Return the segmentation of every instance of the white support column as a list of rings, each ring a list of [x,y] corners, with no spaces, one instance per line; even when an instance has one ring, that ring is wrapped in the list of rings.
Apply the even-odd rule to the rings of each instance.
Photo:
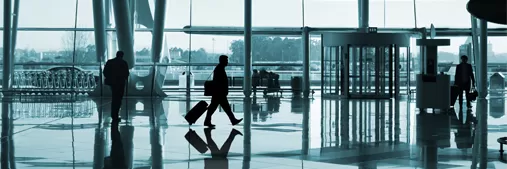
[[[129,5],[127,0],[113,0],[114,16],[115,18],[117,38],[119,50],[123,51],[124,55],[123,59],[128,63],[129,69],[133,68],[135,63],[135,55],[133,47],[133,38],[132,27],[130,19]]]
[[[95,37],[96,49],[97,61],[100,62],[104,62],[105,60],[107,46],[106,37],[106,26],[105,15],[106,17],[105,10],[105,1],[103,0],[93,0],[93,5],[94,27],[94,33]]]
[[[155,8],[154,23],[152,38],[152,62],[159,62],[161,56],[163,39],[164,39],[164,33],[163,31],[165,22],[166,4],[167,0],[156,0]]]
[[[245,53],[244,64],[244,84],[243,82],[244,96],[246,97],[250,97],[252,92],[252,84],[251,80],[252,70],[252,57],[251,53],[252,51],[251,47],[252,35],[252,0],[245,0],[244,3],[244,46]]]
[[[480,51],[481,55],[479,57],[479,63],[477,66],[478,71],[479,75],[479,79],[477,79],[478,85],[477,87],[479,95],[478,97],[481,98],[485,98],[488,94],[488,88],[487,84],[488,80],[487,73],[487,65],[488,59],[487,61],[488,53],[488,49],[487,51],[488,46],[487,35],[487,21],[481,19],[480,22],[480,33],[481,31],[479,44],[480,46]]]

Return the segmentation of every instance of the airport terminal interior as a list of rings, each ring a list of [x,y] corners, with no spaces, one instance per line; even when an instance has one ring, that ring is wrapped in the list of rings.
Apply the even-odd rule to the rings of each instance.
[[[159,0],[0,0],[0,29],[1,135],[0,160],[2,169],[117,168],[140,169],[199,169],[322,169],[326,168],[353,169],[420,169],[507,169],[504,148],[507,144],[506,89],[507,57],[507,17],[505,1],[498,0],[498,9],[483,3],[478,0]],[[204,95],[206,81],[210,81],[220,55],[227,55],[229,62],[227,69],[229,92],[228,99],[235,116],[244,120],[233,127],[221,107],[213,116],[214,129],[204,126],[204,114],[191,126],[184,117],[200,100],[210,103],[211,97]],[[120,112],[122,122],[113,124],[111,114],[111,88],[104,84],[103,72],[106,61],[113,58],[118,50],[122,50],[130,72]],[[451,93],[457,66],[464,54],[472,66],[477,94],[470,108],[458,100],[454,103]]]

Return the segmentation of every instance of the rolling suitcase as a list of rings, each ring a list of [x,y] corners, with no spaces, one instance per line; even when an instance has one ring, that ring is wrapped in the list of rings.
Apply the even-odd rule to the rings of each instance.
[[[454,106],[458,98],[459,93],[460,91],[459,92],[459,87],[455,85],[454,85],[450,87],[452,88],[450,90],[451,94],[451,105],[449,106]]]
[[[198,136],[196,132],[190,129],[187,133],[186,132],[185,138],[194,148],[202,154],[203,153],[207,152],[208,149],[207,146],[206,142],[201,138]]]
[[[195,123],[199,117],[203,115],[207,109],[208,105],[205,101],[201,101],[197,103],[185,116],[186,121],[191,125]]]

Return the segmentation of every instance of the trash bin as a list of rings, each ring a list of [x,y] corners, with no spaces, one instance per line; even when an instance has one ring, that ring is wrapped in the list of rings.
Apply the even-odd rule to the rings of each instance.
[[[495,72],[490,78],[489,89],[490,87],[490,94],[493,96],[498,95],[503,97],[505,88],[505,78],[503,74],[499,72]]]
[[[187,86],[187,77],[186,72],[182,72],[182,74],[180,74],[179,79],[179,88],[182,89],[186,88]],[[190,86],[192,89],[195,85],[194,80],[194,76],[190,71]]]
[[[291,78],[291,87],[293,96],[297,96],[301,95],[302,89],[302,78],[300,76],[296,76]]]

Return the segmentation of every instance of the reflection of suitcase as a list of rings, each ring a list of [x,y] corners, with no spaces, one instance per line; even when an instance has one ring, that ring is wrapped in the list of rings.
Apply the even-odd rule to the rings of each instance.
[[[459,87],[455,85],[453,85],[453,87],[452,85],[450,89],[451,93],[451,105],[449,106],[454,106],[458,98],[459,92],[460,94]]]
[[[190,129],[187,133],[186,132],[185,138],[195,149],[201,153],[204,153],[208,150],[206,142],[201,138],[198,136],[196,132]]]
[[[185,116],[185,118],[189,124],[190,125],[195,123],[199,117],[203,115],[207,109],[208,105],[205,101],[199,101]]]

